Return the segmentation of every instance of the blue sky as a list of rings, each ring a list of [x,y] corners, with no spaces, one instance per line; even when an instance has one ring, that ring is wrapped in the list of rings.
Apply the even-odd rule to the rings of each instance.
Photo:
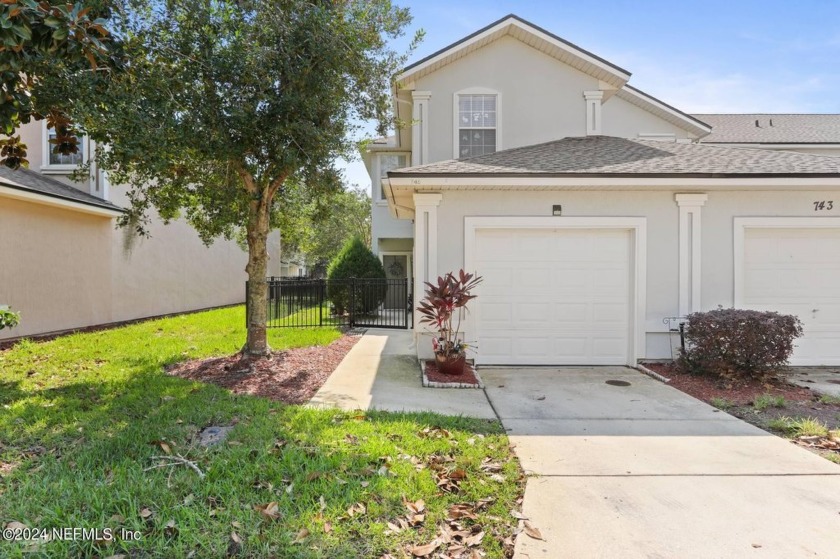
[[[414,19],[409,34],[419,27],[426,31],[426,38],[410,59],[415,61],[469,34],[512,12],[632,72],[630,84],[686,112],[759,112],[840,113],[840,2],[833,0],[677,0],[519,1],[427,0],[420,2],[395,0],[400,5],[410,7]],[[369,187],[371,183],[360,160],[344,164],[346,182]],[[406,40],[396,46],[405,47]]]

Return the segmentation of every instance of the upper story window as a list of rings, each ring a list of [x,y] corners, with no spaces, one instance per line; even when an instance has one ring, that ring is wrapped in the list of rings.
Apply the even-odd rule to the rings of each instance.
[[[73,171],[85,162],[87,153],[86,147],[87,143],[85,137],[77,137],[78,145],[77,143],[78,151],[72,154],[61,154],[56,151],[57,146],[54,142],[56,136],[56,132],[53,128],[48,128],[44,122],[43,145],[43,151],[44,155],[43,159],[42,170],[46,172],[68,173]]]
[[[381,179],[387,178],[387,174],[388,172],[408,166],[408,162],[409,154],[405,153],[382,153],[378,155],[379,165],[379,170],[380,186],[381,184]],[[380,200],[385,200],[386,198],[384,189],[380,188]]]
[[[467,158],[492,153],[499,149],[500,121],[499,93],[484,89],[471,89],[456,93],[456,127],[455,158]]]

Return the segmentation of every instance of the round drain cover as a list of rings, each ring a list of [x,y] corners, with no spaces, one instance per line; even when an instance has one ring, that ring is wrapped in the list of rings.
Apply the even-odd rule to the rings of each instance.
[[[605,383],[612,386],[619,386],[624,387],[629,386],[632,384],[630,382],[621,380],[606,380]]]

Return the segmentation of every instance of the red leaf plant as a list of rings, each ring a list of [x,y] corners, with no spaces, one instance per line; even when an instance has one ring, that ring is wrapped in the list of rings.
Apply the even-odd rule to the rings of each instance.
[[[433,340],[433,347],[436,354],[449,356],[459,354],[465,350],[467,346],[460,338],[460,330],[463,316],[467,309],[467,303],[477,297],[470,292],[484,279],[479,276],[467,273],[462,268],[457,275],[451,272],[442,277],[437,277],[437,283],[425,282],[426,290],[424,299],[420,302],[417,308],[422,316],[419,323],[428,325],[438,331],[438,337]]]

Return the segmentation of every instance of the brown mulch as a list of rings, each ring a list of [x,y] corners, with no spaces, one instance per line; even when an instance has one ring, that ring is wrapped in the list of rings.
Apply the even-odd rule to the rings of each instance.
[[[263,397],[291,404],[299,404],[307,402],[325,382],[345,356],[360,338],[360,334],[344,334],[342,337],[326,346],[317,346],[293,349],[276,352],[265,358],[257,359],[248,358],[238,354],[224,357],[195,360],[179,363],[167,368],[167,374],[177,377],[209,383],[225,388],[236,394],[244,394]]]
[[[669,385],[709,404],[716,398],[724,399],[733,404],[725,412],[766,430],[772,431],[769,426],[771,421],[782,417],[799,418],[814,418],[826,425],[831,430],[840,429],[840,405],[819,402],[819,395],[806,388],[788,384],[783,378],[769,383],[752,381],[731,384],[726,381],[708,376],[693,375],[681,372],[673,363],[644,363],[646,367],[670,379]],[[756,409],[753,405],[755,398],[765,394],[785,397],[785,406],[780,408],[771,407],[761,410]]]
[[[458,375],[454,375],[444,374],[439,371],[435,361],[428,359],[425,363],[425,374],[429,381],[441,383],[452,383],[469,384],[478,387],[479,382],[472,364],[467,362],[462,374]]]
[[[789,401],[804,401],[811,402],[816,397],[809,389],[789,384],[781,380],[769,383],[753,381],[734,383],[708,376],[693,375],[681,372],[673,363],[644,363],[646,367],[670,379],[669,385],[704,401],[708,402],[715,398],[724,398],[737,405],[750,405],[757,396],[764,394],[769,394],[775,396],[782,396]]]

